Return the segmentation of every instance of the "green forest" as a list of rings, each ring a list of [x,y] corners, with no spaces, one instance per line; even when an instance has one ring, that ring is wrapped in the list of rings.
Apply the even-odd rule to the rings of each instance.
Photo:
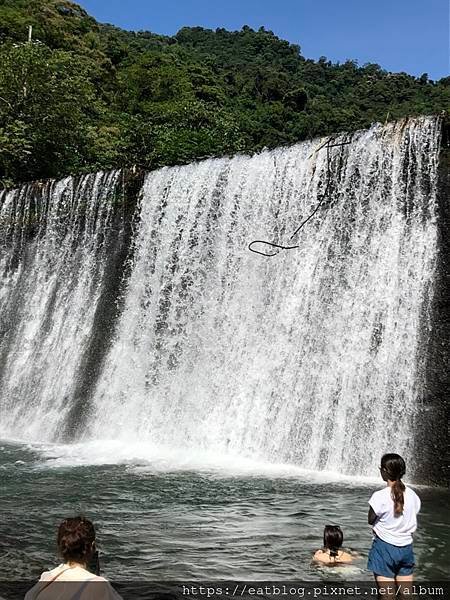
[[[247,26],[233,33],[224,29],[182,28],[173,38],[146,31],[131,32],[106,24],[100,24],[78,5],[64,0],[0,0],[0,180],[4,188],[26,181],[137,164],[148,169],[166,165],[181,164],[206,157],[251,152],[295,142],[319,135],[364,128],[375,122],[412,115],[439,113],[450,109],[450,77],[432,82],[425,73],[419,78],[403,73],[389,73],[376,64],[359,65],[355,60],[335,65],[324,57],[316,61],[303,57],[299,46],[283,40],[263,27],[256,31]],[[32,41],[28,41],[28,26],[33,26]]]

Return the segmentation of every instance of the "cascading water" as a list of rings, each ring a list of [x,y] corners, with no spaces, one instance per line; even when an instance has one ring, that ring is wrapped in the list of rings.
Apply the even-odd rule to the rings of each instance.
[[[427,326],[426,308],[434,273],[436,251],[435,186],[438,149],[438,127],[436,121],[424,119],[373,128],[356,136],[351,146],[332,150],[334,177],[330,204],[300,233],[300,248],[267,260],[247,252],[247,243],[256,237],[283,242],[299,221],[315,207],[326,178],[326,152],[314,153],[317,141],[254,156],[209,161],[173,169],[164,169],[148,175],[144,188],[135,261],[123,315],[94,400],[96,409],[92,435],[107,431],[114,437],[145,439],[157,444],[235,452],[264,460],[296,463],[308,468],[364,473],[386,449],[395,448],[407,455],[411,448],[411,430],[421,386],[421,334]]]
[[[438,118],[420,118],[372,128],[354,135],[351,145],[330,150],[332,176],[328,201],[294,240],[300,247],[267,259],[248,252],[247,245],[256,238],[285,243],[300,221],[313,211],[324,189],[328,160],[318,140],[255,155],[205,161],[182,167],[164,168],[147,175],[140,197],[140,216],[133,245],[134,255],[114,338],[88,398],[81,408],[90,427],[77,430],[78,440],[105,438],[147,442],[150,446],[235,454],[266,461],[294,463],[306,468],[368,474],[385,450],[399,451],[409,457],[414,452],[412,431],[421,396],[437,249],[436,188],[440,130]],[[64,218],[60,213],[71,179],[55,184],[34,240],[27,242],[19,263],[9,267],[20,239],[20,224],[6,255],[1,300],[8,327],[3,339],[3,365],[1,386],[3,434],[54,440],[68,416],[72,390],[80,373],[81,356],[93,328],[99,283],[105,275],[101,239],[108,220],[109,193],[117,174],[105,184],[97,176],[87,210],[99,215],[80,239],[77,208]],[[28,195],[23,189],[3,197],[2,228],[16,210],[27,210]],[[72,207],[85,195],[71,193]]]
[[[45,184],[35,184],[3,194],[0,198],[1,227],[0,231],[2,284],[0,293],[1,335],[0,348],[1,434],[25,439],[44,440],[54,438],[65,428],[75,400],[85,356],[92,338],[96,312],[104,283],[108,232],[113,227],[115,190],[118,184],[119,172],[86,176],[78,182],[71,178]]]

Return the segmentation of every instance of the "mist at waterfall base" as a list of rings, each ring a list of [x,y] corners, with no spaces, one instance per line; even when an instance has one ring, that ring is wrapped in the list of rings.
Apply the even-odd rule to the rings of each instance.
[[[28,577],[54,564],[53,532],[60,518],[82,511],[99,524],[108,576],[129,578],[240,577],[318,577],[309,560],[327,521],[343,525],[347,544],[366,556],[371,534],[365,527],[367,505],[382,452],[396,451],[404,455],[413,475],[421,455],[417,432],[424,384],[437,251],[436,194],[440,127],[437,118],[418,118],[357,133],[350,145],[331,149],[331,198],[296,239],[299,248],[268,259],[254,256],[246,247],[253,238],[285,242],[300,221],[315,208],[324,190],[327,170],[326,152],[316,152],[323,139],[246,157],[213,159],[182,167],[166,168],[147,174],[136,206],[128,258],[121,263],[126,236],[125,198],[122,172],[101,173],[3,192],[0,196],[1,289],[0,398],[1,473],[6,492],[2,499],[2,568],[7,576]],[[421,576],[442,577],[445,542],[449,531],[444,491],[423,489],[424,508],[417,543]],[[344,574],[361,580],[365,558]]]

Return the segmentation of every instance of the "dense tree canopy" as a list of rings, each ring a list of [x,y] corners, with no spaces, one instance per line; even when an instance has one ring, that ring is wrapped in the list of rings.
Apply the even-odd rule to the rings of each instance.
[[[137,163],[148,168],[191,161],[206,156],[253,151],[301,140],[312,136],[365,127],[376,121],[410,115],[441,112],[450,108],[450,77],[433,83],[425,73],[419,79],[404,73],[388,73],[375,64],[359,66],[354,60],[335,65],[325,58],[315,61],[302,58],[299,47],[282,40],[262,27],[257,32],[244,25],[241,31],[229,32],[224,29],[182,28],[174,38],[146,32],[127,32],[113,26],[99,24],[79,6],[65,0],[0,0],[0,178],[5,186],[27,180]],[[33,25],[33,42],[27,43],[28,25]]]

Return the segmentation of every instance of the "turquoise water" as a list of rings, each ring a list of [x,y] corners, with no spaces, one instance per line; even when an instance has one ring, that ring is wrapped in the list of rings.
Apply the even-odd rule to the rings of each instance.
[[[61,448],[44,448],[2,443],[0,451],[0,473],[2,481],[0,537],[0,580],[34,579],[44,570],[58,564],[54,540],[58,523],[66,516],[83,513],[97,524],[103,574],[112,579],[142,580],[283,579],[312,580],[342,577],[351,581],[372,578],[364,568],[371,541],[370,528],[366,525],[367,500],[373,490],[382,487],[381,483],[347,479],[339,481],[295,471],[257,468],[251,474],[251,465],[247,465],[246,471],[208,467],[204,469],[165,465],[133,458],[120,464],[79,464],[61,459]],[[422,500],[423,508],[415,541],[418,579],[447,579],[450,526],[448,512],[450,494],[444,489],[416,488]],[[345,546],[359,554],[354,565],[336,570],[317,567],[311,564],[311,556],[320,545],[323,526],[328,523],[340,524],[345,534]]]

